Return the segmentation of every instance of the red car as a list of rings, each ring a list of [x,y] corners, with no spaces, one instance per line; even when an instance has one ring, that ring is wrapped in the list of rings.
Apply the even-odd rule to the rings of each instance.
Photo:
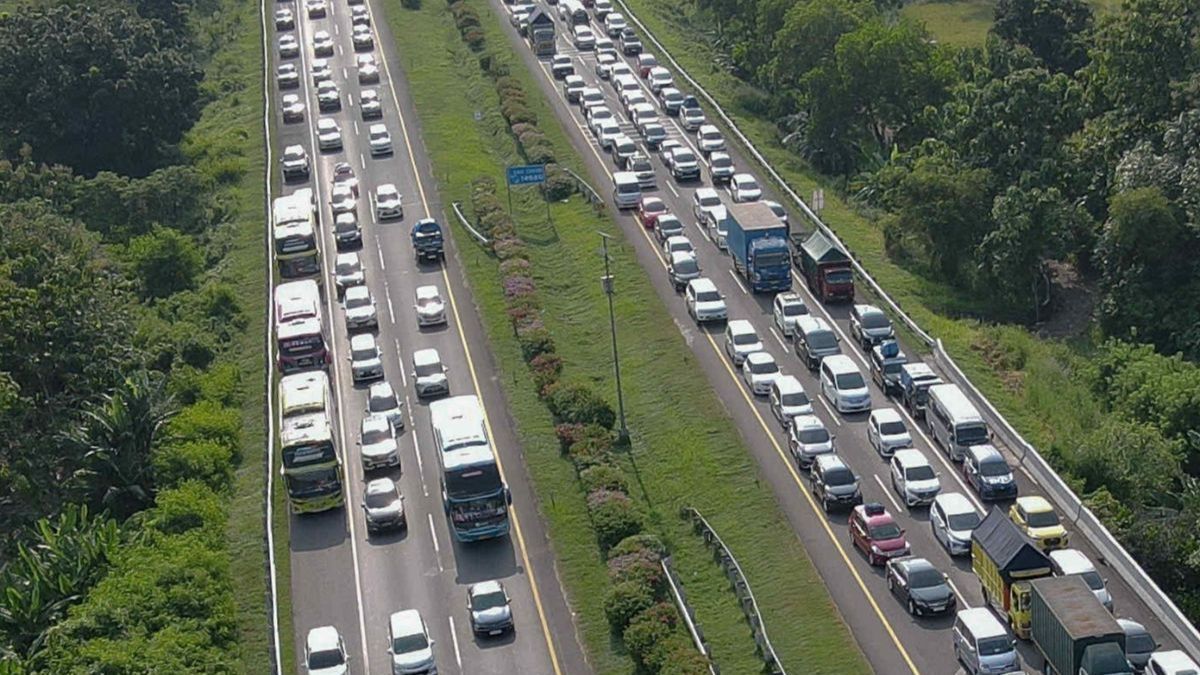
[[[854,507],[849,518],[849,529],[854,545],[866,554],[869,564],[874,566],[883,565],[889,559],[908,555],[911,551],[904,535],[904,531],[880,503],[872,502]]]
[[[655,197],[644,197],[640,202],[636,212],[636,216],[639,222],[647,229],[653,229],[659,216],[668,212],[667,206],[662,199]]]

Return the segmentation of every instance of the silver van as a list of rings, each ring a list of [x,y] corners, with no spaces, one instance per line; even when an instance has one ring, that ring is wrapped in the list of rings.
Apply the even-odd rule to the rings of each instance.
[[[631,209],[637,207],[642,197],[641,185],[637,174],[633,172],[618,172],[613,175],[613,199],[618,209]]]
[[[926,423],[934,440],[953,461],[962,461],[968,447],[990,442],[990,435],[988,427],[982,416],[957,385],[943,384],[930,387],[926,413]]]
[[[953,628],[953,646],[956,658],[970,675],[997,673],[1007,673],[1019,670],[1015,641],[988,607],[976,607],[959,611],[956,616]]]
[[[824,357],[840,353],[839,338],[826,321],[822,318],[809,315],[796,317],[795,326],[794,343],[795,351],[810,371],[815,371]]]
[[[800,382],[794,375],[784,375],[775,379],[771,384],[769,394],[769,402],[772,413],[785,429],[790,426],[792,418],[798,415],[813,415],[812,403]]]

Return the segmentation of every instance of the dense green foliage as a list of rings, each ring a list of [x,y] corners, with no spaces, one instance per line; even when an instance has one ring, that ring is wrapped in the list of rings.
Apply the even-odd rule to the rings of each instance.
[[[236,671],[236,617],[225,535],[228,495],[241,441],[241,376],[225,349],[243,323],[236,294],[213,272],[227,252],[222,184],[235,176],[227,166],[193,163],[201,154],[178,146],[200,112],[201,64],[211,56],[198,38],[210,36],[186,3],[108,2],[95,6],[64,4],[28,6],[0,17],[0,123],[8,132],[0,146],[0,374],[0,668],[39,673]]]
[[[785,145],[828,174],[870,214],[878,214],[889,258],[933,282],[959,289],[975,311],[995,321],[1042,322],[1071,307],[1056,302],[1052,270],[1071,269],[1095,295],[1100,346],[1090,350],[1091,363],[1063,362],[1089,399],[1070,427],[1052,430],[1045,452],[1155,578],[1194,619],[1200,618],[1200,527],[1200,367],[1200,264],[1192,253],[1200,242],[1200,97],[1200,3],[1195,0],[1126,0],[1119,11],[1097,18],[1085,0],[999,0],[987,44],[963,51],[931,46],[886,3],[857,0],[697,0],[698,18],[712,22],[738,76],[747,82],[737,106],[776,121]],[[887,75],[849,92],[831,84],[830,72],[853,78],[855,61]],[[996,372],[1019,375],[1025,367],[995,345],[974,345]],[[1044,389],[1022,394],[1033,409],[1047,406]]]

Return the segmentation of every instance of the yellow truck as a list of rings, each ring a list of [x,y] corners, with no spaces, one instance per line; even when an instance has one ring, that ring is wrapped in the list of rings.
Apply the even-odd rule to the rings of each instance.
[[[998,508],[993,508],[972,534],[972,569],[980,580],[984,599],[995,611],[1008,620],[1014,634],[1023,639],[1029,639],[1031,620],[1031,580],[1052,575],[1051,561],[1032,540],[1027,536]]]

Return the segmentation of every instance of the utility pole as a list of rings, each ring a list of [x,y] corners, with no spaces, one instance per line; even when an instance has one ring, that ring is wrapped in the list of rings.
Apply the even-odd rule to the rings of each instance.
[[[609,314],[612,346],[618,402],[619,425],[618,444],[625,445],[629,442],[629,435],[626,423],[621,380],[613,298],[615,290],[612,275],[610,271],[610,262],[608,252],[608,243],[610,236],[603,232],[599,232],[602,240],[605,274],[602,278],[602,287],[607,297]]]

